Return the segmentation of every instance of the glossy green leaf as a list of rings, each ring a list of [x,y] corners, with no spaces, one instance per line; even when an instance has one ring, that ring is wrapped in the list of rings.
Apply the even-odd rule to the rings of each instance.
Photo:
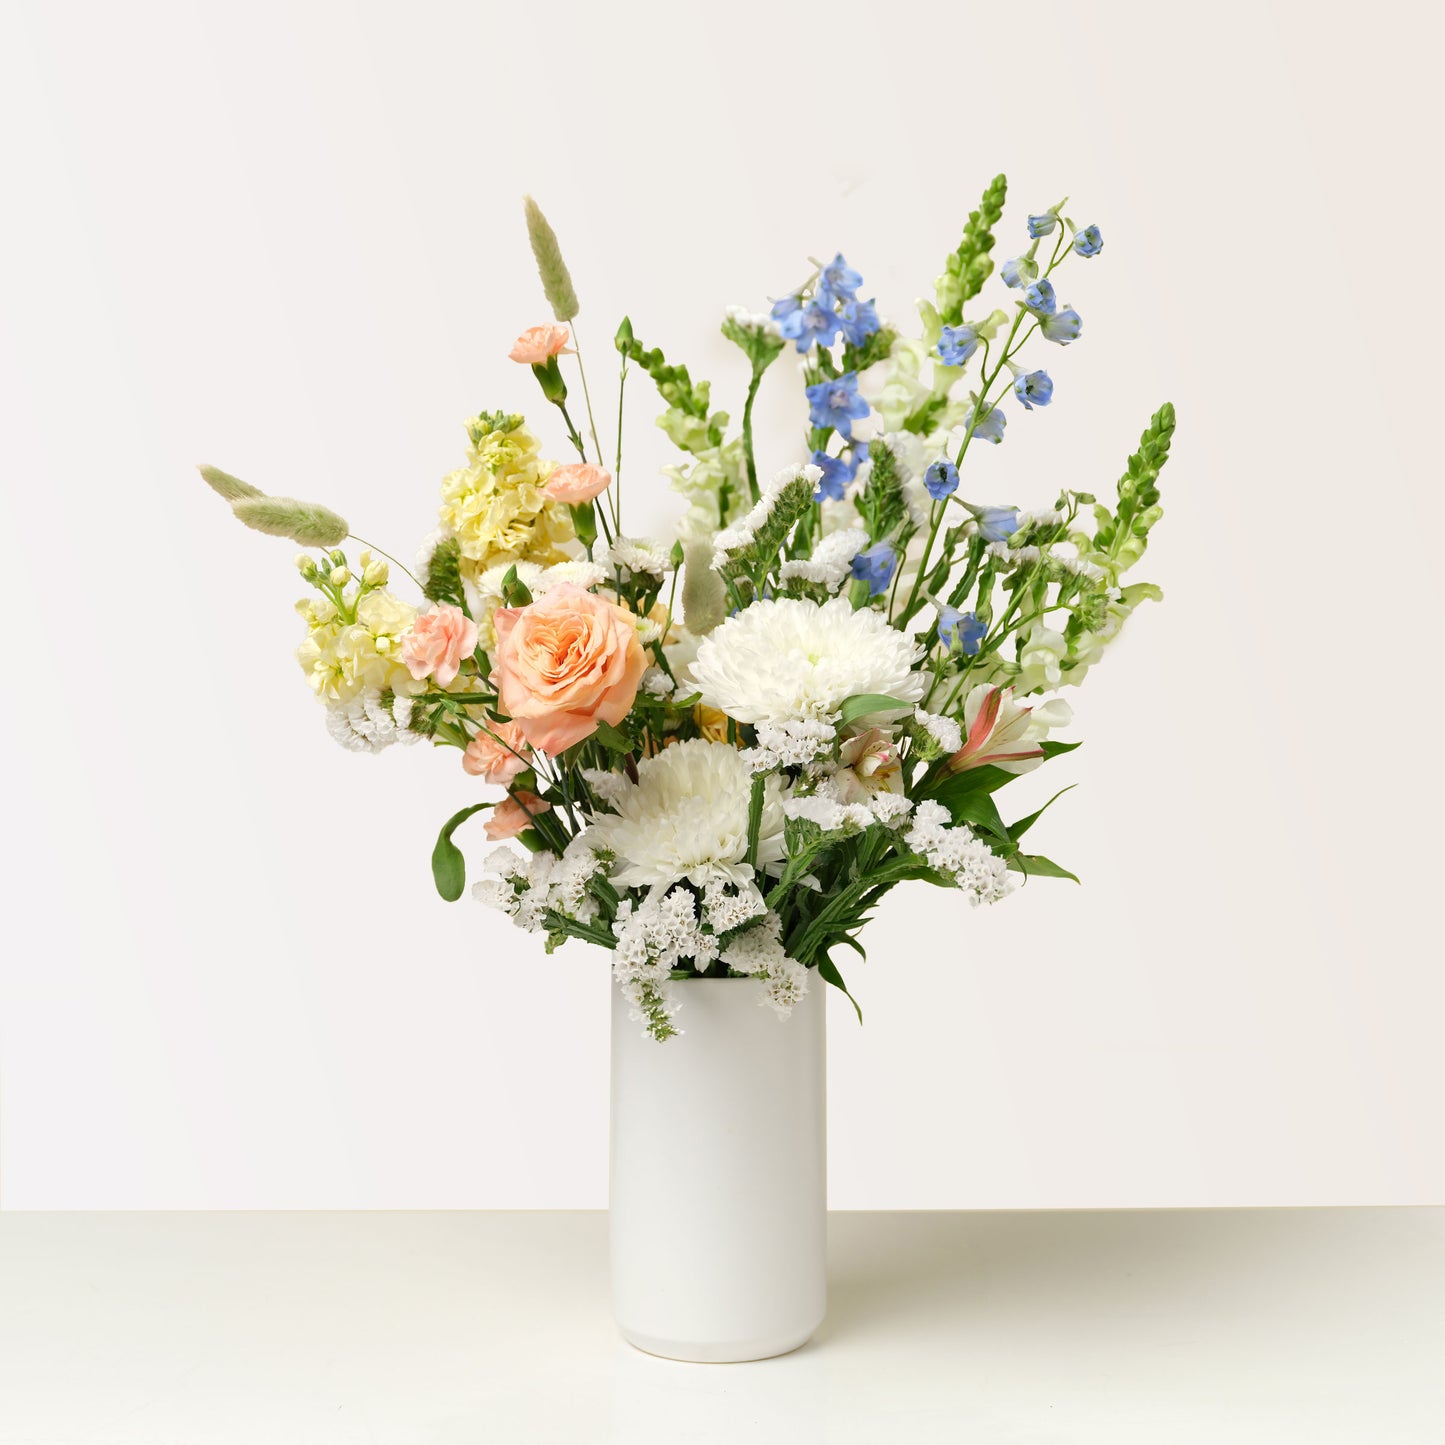
[[[1018,853],[1007,860],[1007,867],[1026,876],[1041,876],[1065,879],[1079,883],[1078,877],[1051,860],[1041,855],[1033,855]]]
[[[465,860],[460,850],[452,841],[453,832],[461,823],[478,811],[494,806],[489,801],[470,806],[453,815],[442,828],[433,852],[431,861],[435,885],[440,896],[448,902],[460,899],[465,887]]]
[[[911,711],[912,705],[904,700],[887,695],[877,694],[859,694],[847,698],[842,705],[839,723],[840,727],[846,726],[860,717],[875,713],[889,711],[896,712],[900,710]]]

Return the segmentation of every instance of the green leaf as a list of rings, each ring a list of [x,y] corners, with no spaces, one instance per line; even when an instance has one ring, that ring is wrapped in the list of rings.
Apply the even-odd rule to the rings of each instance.
[[[982,828],[1004,842],[1010,842],[1010,835],[990,794],[986,792],[974,792],[961,796],[950,809],[954,824],[965,822]]]
[[[906,701],[892,696],[880,694],[858,694],[847,698],[842,705],[839,723],[840,727],[846,726],[860,717],[879,712],[904,710],[911,711],[913,705]]]
[[[819,959],[817,970],[821,977],[844,994],[854,1006],[860,1025],[863,1021],[862,1008],[848,990],[841,973],[826,955]],[[844,940],[858,947],[855,940],[850,939]]]
[[[626,734],[599,717],[596,721],[595,738],[611,751],[625,754],[633,751],[633,744]]]
[[[1079,883],[1079,878],[1075,875],[1042,855],[1032,855],[1019,853],[1008,859],[1006,865],[1009,869],[1023,873],[1026,877],[1035,875],[1065,879]]]
[[[1080,741],[1068,742],[1045,740],[1039,744],[1046,760],[1072,751],[1082,745]]]
[[[1016,840],[1029,830],[1038,819],[1057,799],[1077,785],[1069,785],[1050,798],[1042,807],[1011,825],[1008,830],[1012,839]]]
[[[494,806],[489,801],[470,806],[453,815],[442,828],[432,855],[431,863],[436,888],[441,897],[448,902],[455,901],[461,897],[465,886],[465,860],[460,850],[452,841],[453,832],[461,823],[478,811]]]

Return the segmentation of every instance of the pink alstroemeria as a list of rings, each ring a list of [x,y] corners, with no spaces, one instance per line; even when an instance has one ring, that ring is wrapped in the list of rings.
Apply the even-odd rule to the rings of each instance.
[[[1025,705],[1014,701],[1013,689],[985,683],[971,690],[963,708],[963,725],[967,729],[963,747],[948,760],[947,771],[954,773],[981,766],[993,766],[1018,775],[1038,767],[1045,758],[1041,744],[1051,728],[1068,724],[1073,712],[1067,703],[1058,698],[1038,705]]]

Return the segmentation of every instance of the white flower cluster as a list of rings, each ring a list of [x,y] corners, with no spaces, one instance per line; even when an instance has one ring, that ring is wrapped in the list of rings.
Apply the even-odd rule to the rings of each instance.
[[[514,566],[516,578],[535,598],[543,596],[552,588],[562,583],[570,583],[586,591],[604,582],[610,573],[595,562],[578,559],[570,560],[544,567],[534,562],[506,562],[490,567],[478,577],[475,592],[482,598],[501,597],[503,579]]]
[[[720,569],[729,559],[730,554],[747,547],[771,516],[779,498],[785,490],[800,478],[806,479],[810,488],[815,490],[822,477],[822,469],[812,464],[793,464],[784,468],[761,485],[760,499],[747,514],[717,534],[714,540],[713,566]]]
[[[779,337],[780,333],[778,324],[769,314],[753,312],[739,305],[730,305],[725,310],[726,318],[742,329]]]
[[[640,684],[641,690],[652,696],[664,699],[672,696],[675,689],[674,682],[662,668],[654,666],[646,669],[642,676]]]
[[[807,989],[806,970],[787,957],[780,940],[781,919],[766,909],[761,892],[751,883],[736,885],[715,879],[704,888],[700,901],[689,888],[678,885],[664,893],[656,889],[638,906],[629,899],[620,903],[614,924],[618,944],[613,954],[613,975],[632,1010],[630,1017],[660,1040],[678,1032],[670,1022],[681,1006],[667,986],[672,969],[689,964],[704,972],[719,956],[730,969],[769,980],[763,999],[784,1017]],[[726,936],[741,928],[732,939]]]
[[[594,550],[595,563],[604,569],[620,568],[631,574],[647,574],[661,579],[672,566],[668,551],[659,541],[648,538],[633,538],[620,536]]]
[[[944,756],[958,752],[962,746],[962,736],[960,727],[957,721],[946,716],[926,712],[921,706],[914,710],[914,717],[918,724],[931,736]]]
[[[589,846],[584,834],[574,838],[560,857],[546,850],[523,856],[504,846],[494,850],[483,863],[486,870],[497,875],[472,885],[473,898],[508,915],[518,927],[530,932],[548,932],[547,915],[551,911],[587,924],[596,918],[601,909],[596,898],[588,891],[588,884],[604,870],[604,860]]]
[[[773,1008],[781,1020],[787,1018],[795,1004],[806,994],[808,987],[807,969],[788,957],[781,941],[781,920],[778,914],[768,911],[760,922],[737,935],[722,951],[721,958],[732,970],[766,979],[769,983],[760,1002]]]
[[[831,778],[824,778],[812,794],[791,797],[783,803],[784,816],[812,822],[825,832],[839,832],[850,833],[877,824],[889,827],[896,827],[911,811],[913,804],[905,795],[882,789],[862,801],[846,802],[839,796]]]
[[[378,753],[395,742],[415,743],[419,736],[408,729],[413,705],[411,697],[394,694],[389,707],[384,701],[382,689],[368,686],[350,700],[328,704],[324,719],[328,732],[337,743],[351,751]]]
[[[1040,547],[1029,545],[1013,548],[1005,541],[990,543],[986,549],[986,555],[1009,570],[1019,567],[1036,565],[1044,559]]]
[[[868,533],[861,528],[851,527],[832,533],[820,539],[809,558],[786,561],[782,564],[779,575],[783,582],[796,579],[817,584],[832,592],[840,588],[850,577],[853,559],[868,545]]]
[[[802,718],[779,723],[761,722],[756,727],[756,746],[743,750],[741,756],[753,774],[773,772],[788,767],[803,767],[814,763],[830,751],[836,735],[835,725],[824,721]]]
[[[952,878],[974,906],[997,901],[1011,892],[1014,885],[1003,859],[996,856],[967,825],[950,826],[950,814],[941,804],[928,799],[917,806],[913,825],[904,837],[908,846],[925,857],[932,868]]]

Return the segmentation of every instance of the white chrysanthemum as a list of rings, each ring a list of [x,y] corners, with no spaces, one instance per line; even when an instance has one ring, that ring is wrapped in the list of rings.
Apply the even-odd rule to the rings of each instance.
[[[846,597],[820,605],[801,599],[764,600],[732,616],[702,641],[691,673],[705,703],[744,723],[774,723],[835,717],[848,697],[863,694],[888,694],[907,704],[888,715],[905,712],[922,697],[926,679],[912,668],[921,651],[879,612],[867,609],[854,611]]]
[[[597,816],[586,834],[590,847],[616,855],[615,882],[625,886],[650,887],[686,879],[696,885],[720,878],[740,884],[753,876],[746,862],[751,774],[737,750],[724,743],[694,739],[676,745],[638,764],[638,780],[609,799],[616,813]],[[761,865],[783,858],[783,817],[780,805],[781,787],[775,777],[767,780],[757,856]]]

